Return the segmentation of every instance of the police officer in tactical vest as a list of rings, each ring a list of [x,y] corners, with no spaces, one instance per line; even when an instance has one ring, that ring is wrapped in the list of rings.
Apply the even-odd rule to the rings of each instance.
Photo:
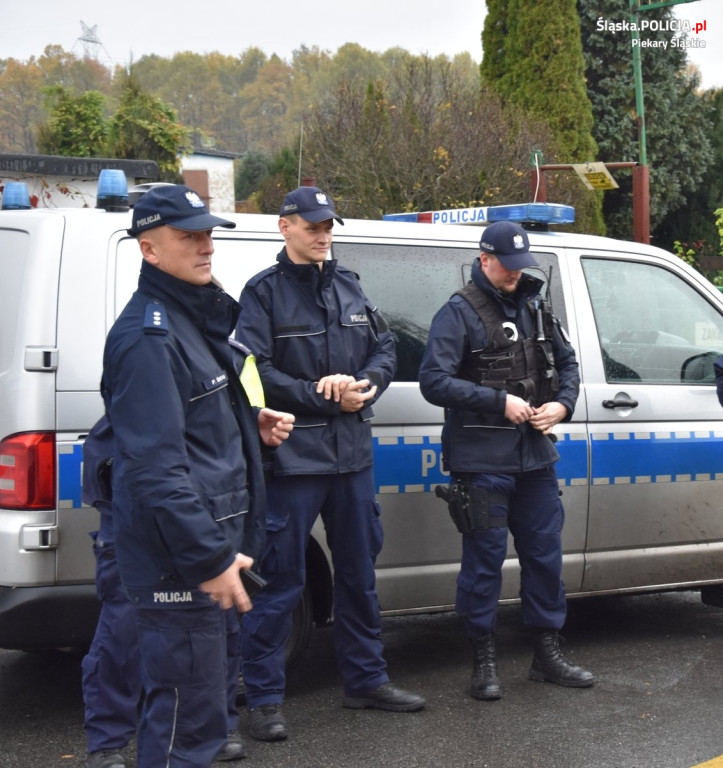
[[[450,298],[433,319],[419,374],[421,392],[428,401],[446,409],[442,438],[444,466],[452,473],[449,487],[438,486],[438,494],[447,501],[452,518],[463,538],[462,562],[457,584],[456,610],[463,618],[474,651],[470,693],[475,699],[494,700],[502,697],[496,663],[494,633],[508,533],[512,533],[521,568],[521,606],[523,622],[533,636],[534,652],[529,678],[571,687],[587,687],[593,684],[593,674],[568,660],[560,650],[558,633],[566,618],[566,595],[561,577],[562,557],[561,534],[564,516],[554,464],[559,458],[551,431],[557,423],[571,419],[579,390],[579,374],[575,353],[563,329],[540,294],[543,281],[521,270],[538,265],[530,251],[527,233],[516,223],[504,221],[487,225],[481,237],[479,259],[475,260],[470,283]]]

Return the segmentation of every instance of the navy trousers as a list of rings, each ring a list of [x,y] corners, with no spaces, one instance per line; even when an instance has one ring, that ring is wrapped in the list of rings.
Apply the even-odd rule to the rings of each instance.
[[[137,607],[141,674],[144,696],[138,733],[138,768],[208,768],[225,742],[228,731],[236,728],[238,716],[229,719],[230,691],[232,684],[234,703],[238,681],[238,663],[234,675],[230,671],[234,662],[229,662],[228,653],[230,647],[238,658],[238,614],[235,608],[224,611],[210,601],[181,609]]]
[[[306,578],[305,559],[306,549],[313,524],[319,514],[323,520],[334,569],[334,629],[337,660],[347,696],[375,689],[388,680],[381,636],[381,625],[374,567],[383,539],[379,507],[374,498],[373,469],[369,468],[360,472],[326,475],[272,477],[267,484],[267,535],[265,548],[258,565],[259,572],[269,581],[268,586],[254,598],[254,607],[242,619],[242,665],[248,708],[283,702],[285,687],[285,645],[291,629],[293,612],[303,592]]]
[[[100,750],[121,749],[129,743],[136,731],[141,693],[136,618],[135,611],[121,582],[113,544],[104,538],[108,533],[102,530],[93,534],[93,547],[96,560],[96,591],[102,605],[94,637],[88,653],[82,660],[82,686],[84,702],[84,726],[88,742],[89,754]]]
[[[564,512],[560,497],[556,470],[552,467],[516,474],[478,474],[471,477],[471,485],[509,495],[509,505],[493,504],[490,509],[491,516],[507,514],[508,526],[494,527],[463,534],[463,548],[461,568],[457,583],[456,611],[464,618],[468,634],[472,641],[494,629],[502,581],[502,568],[507,552],[508,530],[512,534],[521,569],[520,599],[524,626],[560,630],[566,618],[566,595],[561,577],[562,563],[561,535],[564,519]]]
[[[238,726],[237,694],[240,671],[240,625],[236,608],[221,612],[217,605],[208,604],[208,620],[214,635],[220,633],[217,642],[207,644],[205,626],[199,627],[199,638],[193,637],[198,616],[172,616],[185,611],[171,609],[137,610],[121,582],[112,539],[113,531],[109,515],[102,514],[100,531],[93,535],[97,563],[96,584],[101,610],[92,645],[82,662],[82,684],[85,707],[84,725],[88,740],[88,752],[124,748],[135,734],[139,724],[139,712],[144,688],[153,694],[153,707],[144,699],[140,725],[138,766],[195,767],[209,765],[228,734]],[[221,648],[223,675],[223,700],[219,705],[223,711],[214,724],[221,735],[220,745],[216,736],[212,744],[194,744],[194,737],[186,737],[183,728],[195,729],[194,695],[183,695],[183,685],[198,655],[209,653],[215,658],[217,645]],[[170,680],[177,672],[180,683],[178,690],[169,694],[167,689]],[[143,654],[139,646],[138,615],[144,617],[142,633]],[[182,702],[188,721],[177,722]],[[162,659],[163,652],[176,653],[176,659]],[[197,705],[201,710],[207,705],[201,700]],[[205,733],[197,736],[205,743]],[[177,660],[178,670],[171,670]],[[178,726],[178,733],[170,733]]]

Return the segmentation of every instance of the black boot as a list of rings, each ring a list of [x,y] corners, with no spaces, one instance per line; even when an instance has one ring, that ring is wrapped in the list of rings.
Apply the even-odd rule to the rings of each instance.
[[[494,634],[490,632],[478,640],[473,642],[473,669],[470,688],[471,697],[481,700],[496,700],[502,697],[497,671]]]
[[[548,681],[562,686],[583,688],[591,686],[594,682],[594,676],[588,671],[571,663],[563,654],[559,646],[559,636],[556,630],[538,630],[534,636],[534,655],[529,674],[530,679],[536,681]]]

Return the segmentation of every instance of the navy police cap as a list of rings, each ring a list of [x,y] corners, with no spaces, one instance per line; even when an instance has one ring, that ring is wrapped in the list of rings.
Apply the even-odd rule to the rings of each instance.
[[[162,226],[167,226],[185,231],[205,231],[217,226],[233,228],[235,223],[211,214],[201,198],[195,191],[183,185],[162,185],[151,189],[141,195],[135,205],[133,212],[132,227],[126,231],[129,235],[136,236],[147,230]]]
[[[343,225],[343,221],[336,212],[334,204],[331,198],[317,187],[301,186],[286,195],[281,208],[280,217],[297,214],[307,221],[315,223],[333,219]]]
[[[527,233],[520,225],[510,221],[497,221],[484,228],[480,242],[481,251],[497,257],[504,268],[510,271],[515,271],[530,267],[540,266],[529,250],[529,239]]]

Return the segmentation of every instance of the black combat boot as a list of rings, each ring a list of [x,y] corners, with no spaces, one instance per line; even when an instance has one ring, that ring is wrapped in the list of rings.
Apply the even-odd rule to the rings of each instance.
[[[481,700],[496,700],[502,697],[497,671],[494,634],[490,632],[478,640],[473,642],[473,669],[470,688],[471,697]]]
[[[529,674],[530,679],[536,681],[548,681],[562,686],[583,688],[591,686],[594,682],[594,676],[588,671],[571,663],[563,654],[559,646],[559,636],[557,631],[540,629],[534,633],[534,655]]]

